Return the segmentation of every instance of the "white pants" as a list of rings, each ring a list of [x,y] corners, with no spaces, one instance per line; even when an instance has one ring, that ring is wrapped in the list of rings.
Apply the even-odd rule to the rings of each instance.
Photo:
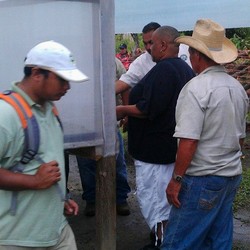
[[[168,220],[169,215],[171,207],[167,200],[166,193],[166,189],[169,182],[171,180],[174,167],[174,163],[166,165],[160,164],[154,164],[146,163],[135,159],[136,179],[136,184],[137,188],[136,193],[137,193],[137,197],[141,211],[147,223],[151,230],[157,223]]]

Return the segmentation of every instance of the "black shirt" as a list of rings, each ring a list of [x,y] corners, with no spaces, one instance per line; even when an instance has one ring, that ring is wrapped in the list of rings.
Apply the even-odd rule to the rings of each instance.
[[[172,58],[168,59],[165,59],[157,63],[131,91],[129,99],[129,104],[134,105],[135,103],[139,110],[147,116],[147,118],[141,118],[129,117],[128,126],[128,149],[133,158],[149,163],[162,164],[167,164],[175,162],[177,147],[177,139],[173,137],[175,126],[175,108],[178,96],[183,86],[195,75],[189,65],[179,58]]]

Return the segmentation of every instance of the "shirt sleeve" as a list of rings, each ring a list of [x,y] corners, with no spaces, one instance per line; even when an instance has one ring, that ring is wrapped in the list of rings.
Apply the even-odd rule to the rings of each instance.
[[[188,83],[182,90],[180,93],[177,103],[176,110],[176,125],[174,137],[182,138],[195,139],[199,140],[200,138],[203,126],[204,118],[205,113],[201,103],[202,101],[190,87],[190,83]]]
[[[145,52],[134,60],[130,65],[130,66],[127,72],[120,77],[120,81],[121,80],[127,84],[132,88],[139,82],[140,82],[145,75],[155,66],[155,62],[152,61],[151,55]]]

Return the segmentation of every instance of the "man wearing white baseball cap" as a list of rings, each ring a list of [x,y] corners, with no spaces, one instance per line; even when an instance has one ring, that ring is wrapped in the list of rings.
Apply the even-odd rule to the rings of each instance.
[[[24,77],[21,81],[13,84],[12,90],[32,112],[38,124],[40,137],[39,148],[36,157],[31,159],[21,170],[12,171],[13,166],[24,164],[22,160],[26,137],[18,115],[13,106],[1,99],[0,104],[1,113],[0,120],[0,196],[1,203],[0,210],[0,249],[4,250],[45,249],[55,250],[53,249],[73,250],[77,249],[74,235],[64,215],[77,215],[79,206],[71,199],[65,200],[66,193],[64,159],[63,134],[58,119],[53,112],[54,106],[52,102],[61,98],[70,88],[69,82],[81,82],[89,79],[76,66],[71,52],[65,46],[53,41],[47,41],[37,45],[29,51],[25,60]],[[10,204],[13,193],[17,193],[15,212],[11,213]]]
[[[88,80],[88,77],[79,70],[77,69],[75,61],[71,53],[67,48],[60,44],[56,42],[52,41],[46,41],[48,42],[43,42],[37,45],[29,51],[25,60],[25,66],[29,67],[36,66],[40,68],[45,69],[54,73],[62,78],[67,81],[82,82]]]
[[[168,225],[165,232],[161,250],[171,250],[182,249],[191,250],[212,249],[221,250],[232,249],[233,227],[233,218],[232,207],[234,198],[241,181],[242,168],[241,163],[241,148],[245,135],[246,116],[248,108],[248,98],[244,89],[238,81],[226,73],[223,64],[234,61],[238,54],[235,46],[225,35],[225,29],[219,24],[209,19],[201,19],[196,22],[192,36],[184,36],[176,39],[176,43],[183,43],[189,46],[190,59],[193,69],[198,75],[188,82],[181,91],[178,98],[176,109],[176,124],[174,137],[179,138],[179,144],[173,176],[166,190],[168,202],[173,205],[170,213]]]

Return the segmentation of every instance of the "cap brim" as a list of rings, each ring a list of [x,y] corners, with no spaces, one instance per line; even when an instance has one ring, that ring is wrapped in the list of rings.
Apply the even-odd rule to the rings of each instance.
[[[70,70],[64,71],[66,70],[60,71],[61,70],[55,71],[53,72],[55,73],[59,76],[63,78],[63,79],[67,81],[78,82],[83,82],[89,80],[88,76],[87,76],[81,72],[81,71],[77,69],[72,69],[74,70]]]

